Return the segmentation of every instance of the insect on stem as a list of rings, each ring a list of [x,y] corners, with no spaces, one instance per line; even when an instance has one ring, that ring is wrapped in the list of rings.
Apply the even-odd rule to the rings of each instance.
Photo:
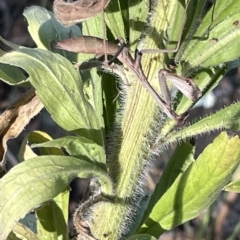
[[[146,88],[156,101],[158,105],[166,114],[169,118],[175,120],[178,126],[184,124],[186,117],[187,119],[188,113],[185,113],[181,115],[176,114],[172,109],[170,104],[166,101],[166,99],[160,97],[160,96],[151,85],[148,81],[142,69],[141,63],[142,53],[137,50],[136,50],[135,54],[135,58],[133,66],[133,71],[136,75],[140,81],[142,85]]]
[[[106,53],[115,57],[107,63],[108,67],[113,62],[114,58],[117,58],[132,71],[142,84],[149,92],[154,98],[159,106],[166,114],[170,118],[176,120],[177,124],[182,124],[186,118],[186,114],[178,115],[173,111],[171,107],[171,103],[167,102],[167,98],[161,98],[160,96],[154,89],[148,81],[142,69],[141,62],[142,53],[136,50],[135,54],[135,58],[134,60],[126,47],[123,39],[119,37],[119,41],[121,44],[120,48],[116,43],[106,41],[106,49],[107,49]],[[73,52],[89,53],[98,54],[104,54],[103,39],[87,36],[82,36],[80,37],[67,39],[57,43],[56,47],[65,50]],[[167,75],[165,71],[162,76],[163,78]]]
[[[188,78],[179,76],[166,70],[162,69],[160,69],[158,74],[159,84],[161,89],[162,97],[162,99],[159,95],[160,100],[162,101],[158,100],[157,101],[163,110],[170,118],[175,119],[178,123],[179,124],[183,123],[186,117],[186,114],[179,116],[171,109],[172,102],[169,90],[166,81],[166,79],[170,80],[172,83],[174,85],[188,98],[193,101],[195,101],[202,96],[202,94],[199,88],[193,80]],[[161,53],[176,53],[179,49],[184,28],[187,17],[187,9],[190,1],[188,1],[185,8],[183,15],[184,15],[183,20],[181,24],[180,30],[176,47],[173,49],[145,49],[141,51],[142,54]],[[158,98],[157,97],[155,93],[151,90],[149,86],[148,85],[149,91],[151,91],[155,96],[156,100]]]

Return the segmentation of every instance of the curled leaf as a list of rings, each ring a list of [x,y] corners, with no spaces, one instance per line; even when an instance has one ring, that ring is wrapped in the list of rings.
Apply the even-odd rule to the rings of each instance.
[[[34,89],[31,89],[28,91],[10,105],[0,117],[0,136],[1,140],[0,151],[0,158],[2,159],[0,167],[4,169],[5,165],[5,156],[7,149],[7,141],[10,139],[16,138],[23,130],[32,118],[40,112],[43,107],[43,105],[40,100],[36,95]]]

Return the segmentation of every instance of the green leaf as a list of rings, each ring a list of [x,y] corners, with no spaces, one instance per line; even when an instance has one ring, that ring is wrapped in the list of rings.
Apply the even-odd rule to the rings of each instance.
[[[156,238],[150,235],[146,234],[137,234],[132,236],[128,238],[126,239],[128,240],[158,240]]]
[[[124,38],[125,36],[124,20],[122,14],[123,9],[121,9],[121,2],[118,0],[112,0],[109,4],[105,11],[105,20],[107,25],[115,39],[117,39],[120,37]]]
[[[232,177],[230,184],[229,182],[228,185],[223,189],[226,191],[235,192],[240,193],[240,164]]]
[[[112,75],[108,74],[104,74],[103,76],[102,83],[103,94],[104,104],[103,114],[105,123],[105,127],[106,135],[107,135],[112,131],[114,130],[115,126],[115,118],[117,110],[118,109],[121,96],[120,97],[121,92],[118,89],[119,84],[116,81],[115,77]]]
[[[38,144],[32,144],[31,147],[36,148],[34,147],[43,148],[59,148],[64,147],[68,154],[73,157],[77,157],[83,159],[87,159],[97,163],[106,163],[106,159],[105,152],[102,146],[97,145],[97,144],[90,140],[83,137],[68,136],[54,140],[48,141]]]
[[[21,161],[27,160],[37,156],[32,150],[30,146],[29,147],[29,143],[41,143],[52,140],[52,139],[47,133],[40,131],[32,131],[34,132],[30,132],[24,139],[21,145],[21,147],[19,152],[18,157],[20,160]],[[49,149],[40,148],[39,150],[42,156],[43,155],[64,155],[64,153],[62,151],[62,150],[55,148],[47,148]]]
[[[66,191],[61,192],[58,196],[54,198],[54,200],[49,202],[42,207],[40,207],[40,209],[36,211],[37,217],[37,230],[39,238],[42,239],[54,240],[59,239],[64,240],[68,240],[68,226],[67,228],[68,220],[68,211],[69,193],[69,189],[64,190]]]
[[[240,180],[236,180],[238,181],[230,182],[224,189],[225,191],[229,191],[233,192],[240,193]]]
[[[204,95],[214,89],[222,78],[226,72],[226,68],[215,67],[210,69],[198,71],[198,73],[194,76],[194,80],[197,85]],[[180,114],[188,112],[188,111],[196,102],[195,103],[190,100],[187,97],[183,96],[181,93],[177,96],[180,98],[174,99],[174,100],[176,107],[177,105],[176,112],[176,113]],[[179,135],[180,131],[178,130],[173,130],[174,125],[175,127],[176,122],[173,120],[168,119],[167,123],[166,125],[162,127],[160,135],[161,136],[161,141],[167,142],[167,138],[165,138],[166,135],[171,136],[175,136],[172,138],[174,138]],[[186,126],[183,128],[183,132],[187,131],[186,129],[190,126]],[[206,128],[207,125],[203,126],[200,127]],[[184,138],[182,134],[180,140]],[[195,135],[192,131],[191,136]],[[215,120],[211,118],[211,122]],[[163,141],[162,137],[165,137]],[[232,120],[234,119],[230,119],[228,120]],[[197,125],[199,122],[198,120]],[[213,125],[214,126],[215,122]],[[169,135],[167,134],[170,133]]]
[[[105,23],[102,17],[102,13],[99,13],[99,14],[92,18],[86,20],[82,23],[83,27],[82,32],[83,30],[83,35],[98,37],[102,39],[103,39],[104,35],[103,28],[105,28]]]
[[[32,158],[39,156],[35,153],[34,152],[28,144],[28,137],[30,136],[26,136],[23,140],[21,144],[21,146],[18,154],[18,158],[20,162],[25,161]]]
[[[8,240],[39,240],[39,238],[28,228],[24,225],[20,223],[16,223],[16,224],[13,229],[13,230],[9,235],[7,239]]]
[[[32,6],[25,9],[23,14],[26,18],[28,22],[28,29],[31,36],[39,48],[52,51],[59,53],[68,59],[73,62],[79,62],[81,58],[79,54],[69,52],[57,49],[51,49],[54,47],[54,43],[68,38],[82,35],[80,28],[77,26],[64,27],[58,22],[52,12],[48,11],[44,8],[37,6]]]
[[[221,110],[194,123],[181,129],[174,130],[163,139],[159,140],[160,141],[155,144],[156,148],[161,143],[163,146],[181,139],[189,138],[201,134],[208,133],[214,130],[229,129],[235,130],[239,130],[240,128],[240,124],[239,120],[240,114],[240,102],[237,102]]]
[[[203,20],[194,36],[194,40],[190,41],[183,55],[181,60],[187,62],[193,68],[201,66],[206,68],[211,66],[215,66],[235,59],[240,56],[237,50],[240,43],[240,37],[239,39],[240,32],[239,15],[240,7],[237,1],[230,0],[225,2],[217,1],[208,12]]]
[[[28,23],[28,30],[35,43],[37,44],[38,48],[52,51],[52,47],[51,44],[53,41],[57,41],[65,39],[70,37],[71,36],[78,36],[82,35],[80,30],[77,26],[65,27],[64,27],[57,21],[52,12],[48,11],[44,8],[37,6],[31,6],[25,9],[23,14],[26,18]]]
[[[19,68],[14,66],[10,66],[6,64],[0,63],[0,79],[10,85],[16,85],[21,84],[27,82],[26,76],[24,74]],[[4,53],[9,52],[13,50],[13,49],[17,49],[21,46],[19,46],[10,42],[4,41],[0,41],[0,56],[6,54]],[[1,40],[1,36],[0,38]]]
[[[169,50],[170,56],[173,54],[172,50],[176,49],[178,41],[181,36],[181,28],[184,23],[184,12],[186,8],[186,1],[178,1],[170,0],[168,1],[157,1],[154,5],[154,9],[151,13],[150,22],[147,26],[146,33],[142,34],[147,36],[142,40],[143,44],[143,49],[149,49],[153,50],[152,52],[153,54],[155,49],[156,51],[155,53],[159,55],[164,55],[163,52],[157,52],[159,50]],[[158,59],[161,61],[162,56]],[[165,52],[168,53],[168,51]]]
[[[102,116],[103,116],[103,105],[102,86],[102,74],[100,74],[98,73],[96,68],[94,68],[92,69],[83,71],[85,72],[81,71],[81,76],[84,82],[84,92],[87,99],[92,105],[97,112],[98,116],[101,116],[99,124],[100,124],[102,129],[104,129],[104,124]]]
[[[236,169],[240,161],[240,139],[236,136],[230,139],[229,140],[227,134],[223,132],[215,139],[213,143],[209,145],[193,164],[183,173],[179,175],[175,181],[153,208],[149,217],[140,230],[139,233],[146,233],[157,237],[166,230],[172,229],[174,227],[195,217],[204,209],[210,206],[231,178],[232,174]]]
[[[148,10],[150,7],[150,3],[149,1],[137,0],[129,0],[128,3],[128,18],[126,22],[130,23],[129,24],[129,34],[128,32],[130,47],[130,51],[134,52],[142,34],[145,27],[147,16],[148,18]]]
[[[175,58],[175,62],[179,62],[183,53],[188,45],[189,45],[189,41],[194,38],[194,34],[196,30],[196,22],[200,20],[199,19],[201,16],[205,6],[206,2],[206,0],[197,0],[193,1],[188,1],[188,3],[185,3],[185,9],[187,4],[188,4],[187,9],[187,13],[186,20],[183,31],[181,41],[181,46],[177,52]],[[175,19],[174,23],[172,23],[173,26],[178,25],[178,28],[182,28],[181,27],[182,22],[177,20],[183,19],[184,15],[178,15],[178,18]],[[180,38],[176,35],[175,36],[175,40],[176,39]],[[172,46],[172,48],[177,46],[173,46],[170,41],[170,43]]]
[[[6,83],[10,85],[18,85],[26,82],[26,77],[20,69],[16,67],[7,65],[5,64],[0,63],[0,79]],[[0,52],[1,54],[1,49]]]
[[[17,165],[8,172],[0,181],[0,223],[1,221],[0,230],[0,239],[5,239],[13,228],[14,224],[28,212],[35,207],[54,198],[67,187],[71,180],[78,176],[83,178],[85,177],[94,176],[98,178],[101,184],[102,190],[106,195],[112,195],[112,184],[106,173],[91,163],[76,158],[65,156],[41,156],[23,162]]]
[[[171,158],[168,162],[160,179],[160,180],[156,186],[154,192],[151,197],[147,210],[144,215],[142,223],[145,219],[146,220],[154,206],[167,190],[173,183],[179,175],[179,174],[184,173],[187,169],[194,161],[194,151],[195,149],[190,143],[186,142],[187,143],[182,143],[178,145]]]
[[[73,131],[95,141],[98,144],[103,145],[104,140],[102,134],[102,127],[103,123],[102,115],[98,115],[98,109],[96,109],[85,99],[82,81],[77,71],[69,61],[57,54],[54,54],[48,51],[37,49],[31,49],[22,47],[15,51],[8,52],[0,56],[0,62],[20,67],[27,71],[30,76],[29,80],[36,90],[37,94],[54,119],[60,126],[69,131]],[[7,43],[2,38],[1,40]]]

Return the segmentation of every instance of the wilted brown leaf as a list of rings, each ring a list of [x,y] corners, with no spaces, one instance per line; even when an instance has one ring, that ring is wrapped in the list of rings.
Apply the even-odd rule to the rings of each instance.
[[[89,0],[67,1],[67,2],[63,0],[55,0],[54,3],[53,8],[55,16],[61,24],[65,25],[66,26],[70,26],[72,25],[90,18],[103,11],[104,8],[108,5],[109,1],[110,0]]]
[[[5,156],[7,148],[7,141],[10,139],[16,138],[23,130],[32,118],[40,112],[43,107],[43,105],[40,100],[36,95],[34,89],[32,88],[11,104],[0,117],[0,141],[1,139],[0,148],[0,172],[5,170],[5,165],[6,161]]]

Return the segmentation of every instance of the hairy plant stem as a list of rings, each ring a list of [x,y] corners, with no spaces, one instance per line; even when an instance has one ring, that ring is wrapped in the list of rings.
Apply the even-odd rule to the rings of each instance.
[[[141,198],[136,197],[144,194],[144,187],[146,174],[142,172],[147,170],[144,167],[150,159],[151,154],[150,149],[157,137],[160,129],[154,129],[154,127],[161,125],[159,120],[158,109],[155,100],[130,71],[125,71],[131,86],[128,89],[125,101],[124,110],[121,122],[120,131],[116,131],[116,133],[111,140],[113,143],[111,149],[111,153],[108,160],[110,164],[109,171],[115,185],[116,197],[114,203],[99,203],[94,208],[94,215],[90,226],[92,235],[98,239],[114,239],[120,239],[129,233],[132,224],[131,219],[138,209],[138,205]],[[156,49],[156,40],[160,42],[163,37],[160,33],[165,33],[169,26],[169,22],[172,21],[175,12],[180,3],[175,0],[165,0],[157,2],[151,17],[151,24],[147,35],[144,40],[142,48]],[[155,89],[159,92],[158,81],[158,71],[163,68],[164,58],[163,54],[154,54],[144,55],[142,66],[145,73],[149,81]],[[158,33],[157,38],[154,34]]]

